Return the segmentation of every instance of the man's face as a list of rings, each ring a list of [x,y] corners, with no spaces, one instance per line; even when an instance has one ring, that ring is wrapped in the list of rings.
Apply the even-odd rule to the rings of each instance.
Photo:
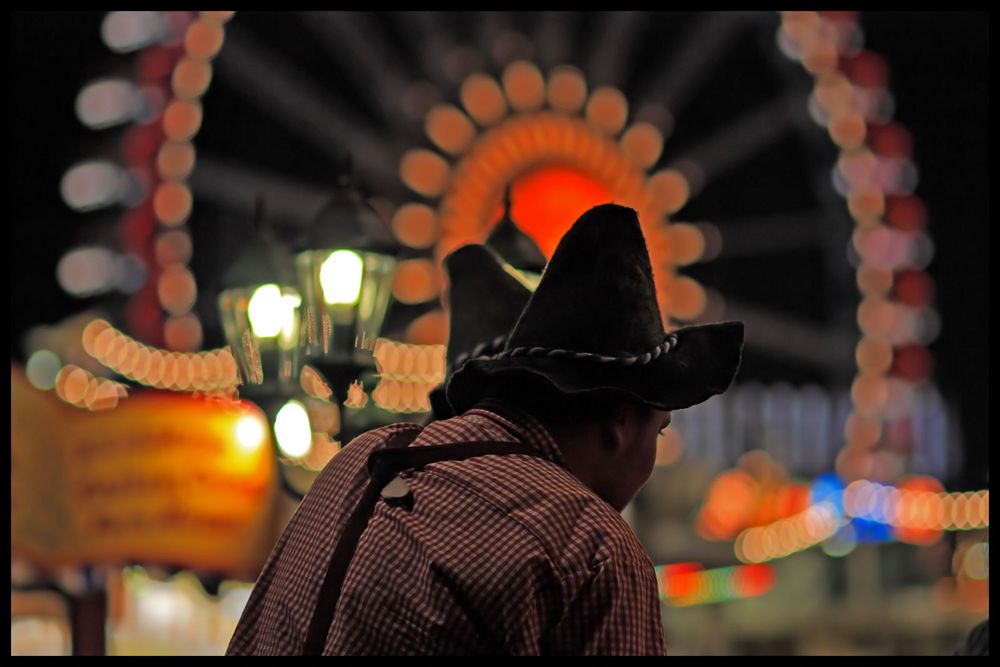
[[[624,440],[624,446],[620,454],[620,462],[616,469],[616,479],[609,484],[612,486],[610,502],[618,511],[622,511],[649,478],[655,465],[657,440],[661,432],[670,425],[671,413],[653,408],[629,407],[622,425]]]

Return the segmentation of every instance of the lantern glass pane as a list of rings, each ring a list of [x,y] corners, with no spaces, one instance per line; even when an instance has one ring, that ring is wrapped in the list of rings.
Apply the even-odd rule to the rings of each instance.
[[[268,284],[263,286],[223,290],[219,296],[219,307],[226,337],[236,361],[242,383],[257,385],[269,384],[284,385],[294,383],[299,364],[298,355],[301,297],[295,288]]]
[[[297,256],[296,261],[299,283],[303,290],[303,301],[301,315],[301,336],[303,351],[308,359],[320,362],[358,364],[366,367],[372,364],[371,346],[379,334],[390,299],[392,278],[396,263],[394,257],[378,253],[345,249],[307,250]]]

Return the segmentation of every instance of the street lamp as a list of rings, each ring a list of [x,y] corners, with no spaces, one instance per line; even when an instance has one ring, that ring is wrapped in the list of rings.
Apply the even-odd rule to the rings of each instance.
[[[334,435],[346,441],[360,423],[345,430],[340,409],[347,401],[349,386],[374,365],[373,349],[388,308],[394,271],[396,246],[386,225],[351,184],[348,173],[340,175],[333,197],[314,219],[294,256],[265,221],[259,201],[255,218],[256,235],[224,276],[218,302],[227,339],[236,359],[244,394],[259,404],[271,418],[283,487],[294,497],[302,498],[321,464],[335,449]]]
[[[504,209],[502,217],[494,226],[485,244],[492,249],[511,266],[516,268],[531,288],[537,287],[546,263],[546,258],[535,242],[521,230],[511,216],[511,188],[509,184],[505,189],[503,201]]]
[[[386,314],[391,294],[392,277],[396,267],[395,244],[386,225],[351,184],[349,174],[340,174],[334,196],[316,217],[307,234],[304,248],[297,253],[295,263],[302,295],[300,349],[305,361],[322,372],[329,382],[340,402],[344,402],[349,385],[361,372],[374,366],[372,351]]]
[[[262,202],[258,200],[255,216],[255,235],[222,277],[223,289],[219,295],[218,302],[223,327],[238,368],[242,384],[248,387],[259,386],[256,394],[282,393],[295,385],[299,364],[299,312],[302,300],[295,283],[294,263],[288,249],[277,237],[270,225],[265,222]]]

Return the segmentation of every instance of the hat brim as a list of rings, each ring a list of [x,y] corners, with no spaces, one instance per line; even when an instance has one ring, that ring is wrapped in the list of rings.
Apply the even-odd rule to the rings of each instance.
[[[677,343],[669,353],[645,365],[626,366],[560,358],[528,356],[471,359],[455,372],[447,384],[446,395],[456,414],[462,414],[482,398],[488,385],[498,380],[516,382],[519,375],[545,380],[557,392],[568,395],[605,391],[625,394],[644,404],[666,411],[679,410],[701,403],[713,396],[724,392],[731,384],[739,368],[745,329],[741,322],[725,322],[683,328],[676,331]]]

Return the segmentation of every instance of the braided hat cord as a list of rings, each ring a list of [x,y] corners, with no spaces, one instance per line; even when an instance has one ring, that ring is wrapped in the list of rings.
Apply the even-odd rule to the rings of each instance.
[[[474,349],[470,355],[464,355],[455,362],[456,367],[468,358],[493,359],[523,356],[535,357],[542,356],[553,358],[571,359],[626,366],[645,365],[665,354],[669,353],[677,344],[676,334],[670,332],[661,344],[643,354],[613,356],[555,348],[533,347],[518,347],[493,355],[481,356],[483,352],[476,352],[482,345]]]

